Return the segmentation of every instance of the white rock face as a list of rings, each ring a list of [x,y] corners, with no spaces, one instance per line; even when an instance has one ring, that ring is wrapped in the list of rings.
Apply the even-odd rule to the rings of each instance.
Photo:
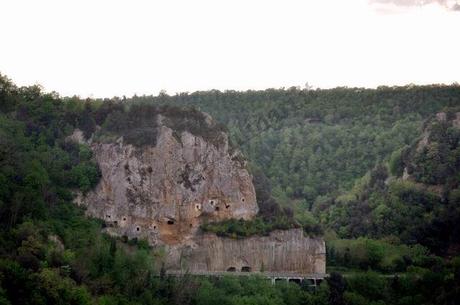
[[[258,210],[252,178],[241,162],[229,154],[227,136],[224,134],[225,142],[219,148],[188,132],[182,132],[179,142],[173,135],[173,130],[165,126],[160,126],[156,145],[139,148],[123,143],[123,139],[119,138],[116,143],[100,143],[93,141],[91,147],[102,174],[102,178],[98,186],[80,201],[86,206],[88,215],[105,220],[108,225],[107,232],[119,236],[125,235],[131,238],[146,238],[152,245],[161,244],[172,245],[182,243],[194,235],[203,221],[216,221],[231,218],[249,219],[255,216]]]

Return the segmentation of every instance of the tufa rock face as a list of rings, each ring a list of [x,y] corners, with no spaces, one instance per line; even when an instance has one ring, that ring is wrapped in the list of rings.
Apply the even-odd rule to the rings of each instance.
[[[186,269],[191,272],[222,271],[272,271],[283,273],[296,273],[300,274],[325,273],[325,255],[326,251],[324,240],[320,238],[309,238],[304,236],[302,228],[283,231],[274,231],[268,236],[257,236],[241,239],[220,238],[213,234],[202,234],[196,238],[196,243],[187,247],[175,248],[170,248],[166,260],[166,268],[174,270]]]
[[[132,122],[132,126],[117,130],[118,124],[114,126],[115,133],[101,129],[86,142],[81,132],[77,130],[67,139],[90,145],[103,177],[96,188],[85,195],[80,194],[74,202],[86,207],[86,214],[106,221],[105,231],[110,235],[147,239],[151,245],[158,245],[166,251],[162,261],[169,270],[188,270],[192,272],[221,271],[261,271],[307,273],[325,273],[325,245],[322,239],[305,237],[301,229],[273,232],[268,236],[255,236],[244,239],[221,238],[211,233],[202,233],[199,228],[202,223],[234,218],[252,219],[258,212],[255,192],[252,180],[238,151],[230,152],[227,135],[214,127],[216,123],[208,115],[195,113],[192,118],[172,112],[167,113],[156,110],[152,113],[147,113],[139,125],[136,116],[124,121]]]
[[[153,245],[174,245],[184,243],[195,235],[203,221],[216,221],[232,218],[251,219],[258,211],[252,178],[241,161],[237,152],[230,154],[227,135],[222,133],[223,145],[216,146],[185,130],[180,133],[160,123],[157,130],[156,144],[139,147],[124,143],[123,137],[119,137],[115,143],[104,143],[93,140],[90,145],[101,171],[102,179],[95,189],[82,198],[78,198],[79,203],[86,206],[88,215],[102,219],[108,224],[107,233],[119,236],[125,235],[131,238],[145,238]],[[214,124],[210,117],[205,124]],[[161,117],[156,117],[157,121],[162,122]]]

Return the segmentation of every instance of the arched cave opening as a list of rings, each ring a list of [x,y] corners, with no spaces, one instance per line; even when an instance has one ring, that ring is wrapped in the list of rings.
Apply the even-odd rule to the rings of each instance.
[[[136,227],[136,231],[140,231],[140,227]]]
[[[173,225],[174,224],[174,220],[168,220],[167,223],[169,225]]]
[[[236,272],[236,268],[234,267],[229,267],[227,270],[227,272]]]
[[[251,267],[249,266],[242,266],[241,271],[242,272],[251,272]]]

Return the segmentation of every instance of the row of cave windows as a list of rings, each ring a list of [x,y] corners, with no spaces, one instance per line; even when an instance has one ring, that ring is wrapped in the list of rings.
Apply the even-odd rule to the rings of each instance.
[[[198,210],[201,210],[201,206],[200,204],[196,204],[195,208]],[[168,220],[167,223],[169,225],[173,225],[174,223],[174,221],[172,220]],[[215,205],[215,201],[214,200],[210,200],[210,204],[213,206]],[[227,209],[231,206],[229,204],[225,204],[226,209]],[[106,218],[111,219],[111,215],[106,215]],[[123,216],[122,221],[126,221],[127,219],[128,218],[124,217]],[[116,225],[118,225],[118,221],[115,220],[113,223]],[[140,227],[136,227],[136,231],[140,231]],[[216,212],[217,211],[219,211],[219,207],[215,207]],[[243,198],[240,200],[243,202],[246,200]],[[154,229],[158,228],[154,225],[153,228]],[[192,226],[191,224],[190,226]]]
[[[214,206],[217,203],[213,200],[210,200],[209,203],[213,206],[215,207],[214,207],[216,211],[219,211],[219,206]],[[195,207],[196,210],[201,210],[201,204],[196,204]],[[230,204],[227,204],[226,202],[225,207],[227,209],[231,208],[230,207]],[[245,199],[243,198],[240,200],[243,202],[245,202]]]
[[[242,272],[251,272],[251,270],[252,270],[250,266],[242,266],[241,271]],[[237,271],[236,268],[237,267],[229,267],[227,270],[227,272],[235,272]]]
[[[174,220],[168,220],[167,223],[168,225],[172,225],[174,224]],[[115,225],[118,225],[118,221],[114,220],[116,221],[113,221],[114,226]],[[136,231],[140,232],[140,228],[138,225],[136,228]],[[111,215],[106,215],[106,216],[109,220],[111,217]],[[122,220],[125,221],[128,219],[125,217],[123,217]],[[157,227],[155,224],[153,227],[154,230],[158,228]]]

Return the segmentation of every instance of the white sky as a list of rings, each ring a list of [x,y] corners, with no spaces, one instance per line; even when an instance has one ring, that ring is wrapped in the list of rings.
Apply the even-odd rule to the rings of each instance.
[[[409,0],[305,0],[301,1],[209,0],[126,1],[66,0],[0,0],[0,73],[8,76],[19,85],[40,84],[48,91],[56,91],[63,95],[106,97],[137,94],[157,94],[162,88],[172,95],[176,92],[215,89],[261,89],[297,85],[302,86],[307,82],[316,87],[399,85],[404,84],[450,83],[460,81],[460,12],[449,8],[456,2],[434,1],[427,5],[401,6],[399,2],[409,3]]]

